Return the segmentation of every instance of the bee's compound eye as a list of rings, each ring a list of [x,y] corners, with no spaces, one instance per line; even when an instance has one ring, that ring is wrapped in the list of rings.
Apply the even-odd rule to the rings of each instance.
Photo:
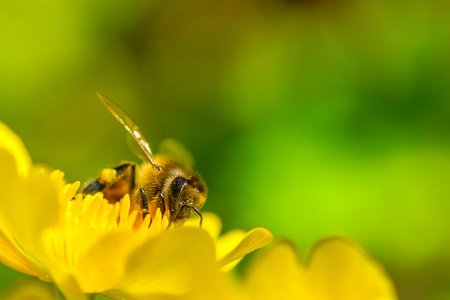
[[[171,186],[171,190],[173,195],[179,195],[184,187],[189,184],[189,181],[186,179],[182,177],[176,177],[172,182]]]

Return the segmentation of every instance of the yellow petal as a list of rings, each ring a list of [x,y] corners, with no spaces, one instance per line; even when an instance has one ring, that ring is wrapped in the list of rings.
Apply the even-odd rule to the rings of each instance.
[[[80,261],[75,271],[75,277],[81,289],[87,293],[100,293],[112,288],[121,280],[125,273],[126,262],[129,254],[136,247],[133,233],[129,232],[114,232],[101,239]]]
[[[0,149],[4,149],[12,154],[16,162],[17,170],[19,174],[23,175],[27,174],[29,169],[31,166],[31,159],[23,143],[19,137],[7,127],[4,123],[0,122]]]
[[[0,261],[5,264],[23,273],[36,276],[43,276],[42,272],[36,268],[32,262],[25,256],[15,241],[8,225],[0,222]],[[0,164],[2,167],[0,174],[0,189],[3,194],[0,199],[0,209],[3,205],[7,205],[8,198],[7,194],[16,181],[18,176],[16,166],[16,162],[14,159],[12,154],[6,150],[0,148]],[[0,221],[2,220],[1,215],[5,211],[0,211]]]
[[[0,174],[0,189],[2,193],[0,200],[0,228],[5,237],[13,246],[21,251],[38,269],[43,270],[44,268],[46,256],[41,246],[41,234],[44,229],[57,222],[58,214],[58,208],[57,193],[56,189],[51,182],[47,173],[41,170],[37,170],[31,169],[29,175],[25,177],[19,177],[17,173],[16,161],[11,153],[5,150],[0,148],[0,164],[2,167]]]
[[[217,262],[220,268],[234,261],[255,250],[265,246],[269,244],[272,240],[273,236],[271,232],[264,228],[254,228],[246,234],[242,240],[226,255]]]
[[[212,272],[217,271],[215,267],[215,257],[213,241],[207,232],[198,228],[182,227],[171,231],[166,232],[146,242],[145,244],[132,254],[127,264],[126,272],[127,276],[125,281],[122,284],[120,295],[133,299],[137,297],[164,295],[180,295],[186,293],[195,286],[200,285],[205,282]]]
[[[216,260],[219,261],[228,254],[242,241],[246,234],[246,232],[242,230],[232,230],[223,235],[219,237],[216,243]],[[243,257],[233,261],[222,267],[222,271],[228,271],[235,267],[239,262]]]
[[[64,299],[69,300],[88,300],[88,295],[82,292],[74,278],[70,275],[68,271],[63,272],[59,271],[60,272],[54,272],[53,276],[54,282],[60,292],[64,295]]]
[[[27,279],[19,282],[10,287],[0,298],[2,300],[51,300],[55,299],[55,297],[52,286],[35,279]]]
[[[212,299],[217,300],[249,300],[248,297],[244,297],[244,294],[238,289],[238,285],[231,281],[235,278],[231,278],[230,273],[226,273],[216,270],[216,272],[212,273],[207,277],[197,283],[189,293],[178,298],[178,299],[189,300],[208,300]],[[175,297],[170,299],[175,300]]]
[[[216,214],[208,212],[204,212],[206,213],[203,213],[203,222],[202,229],[206,230],[211,236],[214,240],[218,237],[221,231],[222,227],[222,223],[220,219]],[[200,219],[198,215],[195,215],[190,218],[184,223],[184,226],[194,227],[198,228]]]
[[[259,257],[251,263],[245,277],[247,292],[251,299],[310,299],[303,283],[304,273],[303,269],[299,266],[299,260],[295,248],[290,244],[286,242],[282,242],[275,245],[266,251]]]
[[[357,244],[349,240],[342,238],[332,238],[319,243],[313,250],[306,268],[311,288],[315,291],[315,299],[352,300],[362,299],[369,300],[380,300],[397,299],[395,290],[388,276],[381,265],[371,257]]]
[[[18,271],[32,276],[41,277],[45,276],[45,274],[35,267],[31,261],[27,258],[0,232],[0,262]]]

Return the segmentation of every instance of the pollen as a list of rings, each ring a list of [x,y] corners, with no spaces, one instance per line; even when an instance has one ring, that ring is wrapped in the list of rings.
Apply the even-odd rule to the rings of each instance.
[[[117,170],[113,168],[106,168],[101,171],[101,172],[98,179],[100,183],[105,184],[112,182],[117,178]]]

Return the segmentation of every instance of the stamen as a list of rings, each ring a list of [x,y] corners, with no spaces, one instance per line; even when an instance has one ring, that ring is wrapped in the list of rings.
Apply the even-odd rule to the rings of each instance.
[[[69,270],[76,267],[79,263],[79,260],[102,238],[110,233],[119,231],[130,232],[136,235],[134,241],[136,246],[157,235],[163,232],[168,228],[173,228],[173,224],[169,225],[169,212],[162,215],[160,209],[157,209],[153,218],[153,220],[150,213],[141,221],[137,221],[138,211],[130,211],[131,204],[129,195],[125,195],[121,200],[113,204],[110,203],[104,198],[102,193],[98,193],[94,195],[88,195],[84,197],[81,193],[75,196],[75,193],[79,187],[79,183],[73,184],[61,185],[60,194],[61,208],[61,217],[58,223],[44,232],[44,240],[47,253],[56,259],[61,265],[65,265]],[[56,172],[53,176],[57,179],[62,175]]]

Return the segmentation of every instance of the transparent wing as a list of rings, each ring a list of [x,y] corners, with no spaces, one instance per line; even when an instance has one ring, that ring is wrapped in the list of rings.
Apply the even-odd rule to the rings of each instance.
[[[193,170],[194,162],[193,158],[190,153],[182,144],[177,141],[173,139],[169,138],[164,140],[160,145],[158,154],[165,156],[176,162],[177,162]]]
[[[99,92],[96,92],[98,96],[116,119],[121,123],[131,136],[136,144],[138,145],[144,156],[155,168],[159,168],[159,167],[154,160],[151,150],[147,142],[138,127],[128,114],[115,102]]]
[[[143,161],[148,162],[149,160],[147,156],[136,142],[132,135],[128,135],[127,133],[126,138],[126,140],[128,147],[132,152],[132,153]]]

